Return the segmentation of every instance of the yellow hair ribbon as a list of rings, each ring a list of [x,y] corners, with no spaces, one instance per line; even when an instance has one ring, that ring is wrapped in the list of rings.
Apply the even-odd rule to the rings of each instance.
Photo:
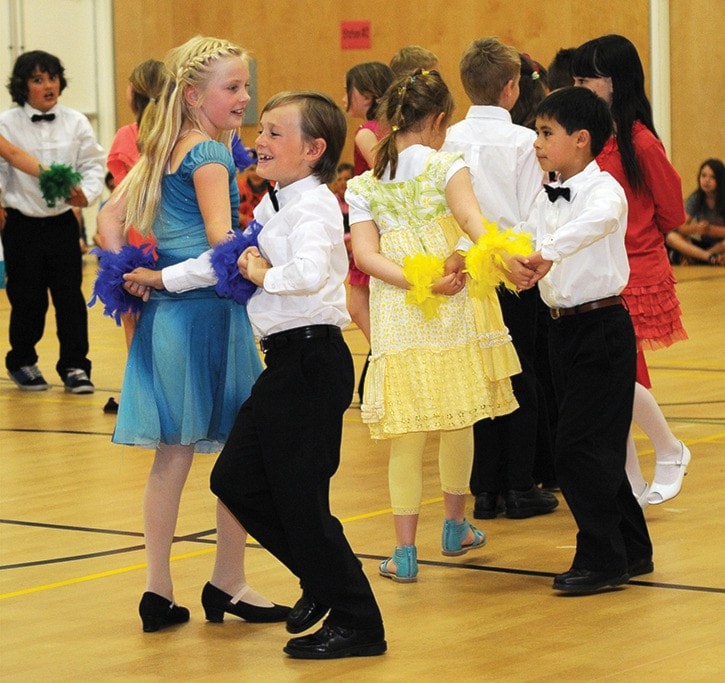
[[[425,320],[429,320],[437,316],[440,305],[446,300],[445,295],[432,293],[432,285],[444,275],[444,260],[437,256],[426,254],[417,254],[412,256],[406,256],[403,260],[403,275],[411,287],[406,294],[406,303],[418,307],[421,311]]]
[[[469,290],[472,295],[482,299],[494,295],[495,289],[501,284],[511,291],[516,291],[516,287],[505,277],[504,271],[509,271],[505,257],[516,255],[529,256],[533,251],[531,235],[516,232],[511,229],[500,231],[496,223],[489,222],[484,218],[484,233],[468,252],[465,259],[466,264],[465,269],[471,279]]]

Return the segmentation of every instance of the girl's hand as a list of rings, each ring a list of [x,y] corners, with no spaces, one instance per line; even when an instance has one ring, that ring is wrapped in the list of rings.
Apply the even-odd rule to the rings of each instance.
[[[431,290],[433,294],[442,294],[448,296],[452,296],[459,293],[463,288],[465,284],[465,277],[463,274],[451,273],[438,280],[432,285]]]
[[[465,256],[456,251],[454,251],[446,260],[444,264],[444,272],[446,275],[453,274],[457,274],[460,278],[465,278],[465,274],[463,271],[465,267]]]

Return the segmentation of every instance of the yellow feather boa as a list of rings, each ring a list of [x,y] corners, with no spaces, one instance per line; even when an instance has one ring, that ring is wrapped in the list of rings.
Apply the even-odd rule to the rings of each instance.
[[[493,295],[497,287],[502,284],[512,291],[516,291],[516,287],[505,277],[504,272],[510,270],[504,258],[504,254],[508,256],[519,255],[527,256],[534,252],[530,235],[515,232],[511,229],[499,231],[497,224],[488,222],[484,219],[485,232],[466,254],[465,261],[465,268],[471,279],[469,289],[472,295],[482,299]]]
[[[406,295],[406,303],[419,307],[426,321],[438,315],[438,310],[440,306],[446,299],[445,295],[432,293],[432,285],[444,275],[444,260],[437,256],[426,254],[417,254],[412,256],[406,256],[403,260],[403,273],[405,278],[411,286]]]

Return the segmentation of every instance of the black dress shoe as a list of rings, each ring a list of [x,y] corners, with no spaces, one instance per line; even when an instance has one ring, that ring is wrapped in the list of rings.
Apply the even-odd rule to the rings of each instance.
[[[652,560],[649,556],[631,561],[628,565],[628,574],[633,577],[654,572],[654,565]]]
[[[282,650],[291,657],[303,659],[330,659],[361,656],[375,656],[383,654],[387,649],[387,644],[384,638],[384,630],[382,626],[374,629],[353,629],[325,624],[320,630],[310,635],[291,639]]]
[[[182,623],[188,622],[190,614],[188,609],[184,607],[176,605],[169,600],[153,592],[145,592],[143,595],[139,605],[139,614],[142,620],[143,628],[143,632],[155,632],[165,627]]]
[[[503,498],[500,493],[482,492],[476,495],[475,500],[473,515],[475,519],[493,519],[504,512],[504,503]]]
[[[239,601],[235,603],[231,602],[232,596],[228,594],[207,582],[203,589],[201,599],[207,621],[215,623],[223,623],[225,611],[251,623],[268,623],[285,621],[291,611],[291,607],[274,604],[270,607],[262,607]]]
[[[588,594],[627,583],[630,577],[628,573],[622,573],[600,572],[583,569],[572,568],[568,572],[554,576],[553,589],[568,593],[575,594]]]
[[[289,633],[299,633],[313,626],[329,612],[329,607],[321,604],[303,592],[301,596],[289,613],[286,620],[286,628]]]
[[[510,490],[506,492],[504,497],[505,505],[505,513],[508,518],[519,519],[550,513],[559,505],[558,499],[552,494],[542,490],[535,486],[527,491],[520,491]]]

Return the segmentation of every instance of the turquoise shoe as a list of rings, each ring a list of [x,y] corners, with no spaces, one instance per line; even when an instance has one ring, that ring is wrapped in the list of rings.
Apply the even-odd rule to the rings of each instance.
[[[486,537],[485,533],[471,526],[465,518],[462,523],[458,523],[454,520],[445,519],[442,536],[442,554],[445,556],[459,556],[471,550],[482,547],[486,544]],[[465,546],[462,544],[468,533],[470,528],[474,534],[474,539],[472,543]]]
[[[395,546],[392,557],[382,561],[379,566],[379,572],[381,576],[391,579],[396,582],[407,583],[416,582],[418,573],[417,554],[416,546],[413,545]],[[392,561],[395,563],[397,568],[395,573],[388,570],[388,563]]]

